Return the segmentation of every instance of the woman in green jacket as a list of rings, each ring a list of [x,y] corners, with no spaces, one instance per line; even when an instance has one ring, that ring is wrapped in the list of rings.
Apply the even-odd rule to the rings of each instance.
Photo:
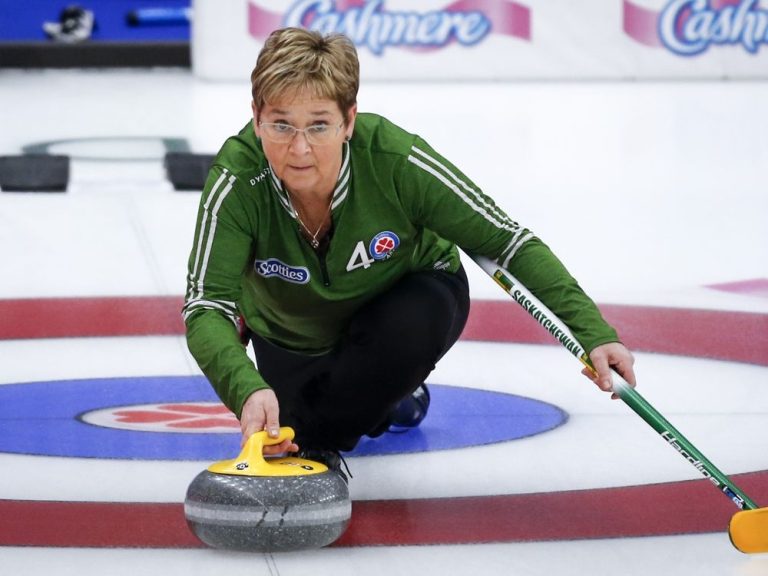
[[[268,453],[303,450],[302,455],[337,464],[336,452],[352,449],[363,435],[376,436],[393,426],[416,426],[426,414],[430,397],[424,382],[436,363],[458,339],[469,312],[469,289],[457,248],[492,259],[510,271],[564,321],[586,349],[601,376],[592,378],[602,390],[611,390],[610,365],[634,385],[633,358],[595,306],[544,243],[511,219],[461,171],[422,140],[378,115],[358,112],[359,65],[355,48],[346,37],[289,28],[274,32],[264,44],[252,74],[252,122],[224,143],[213,164],[201,200],[189,269],[184,313],[189,349],[222,400],[239,418],[244,439],[261,429],[276,437],[280,424],[294,426],[296,439],[266,449]],[[252,341],[257,366],[249,358],[242,343]]]

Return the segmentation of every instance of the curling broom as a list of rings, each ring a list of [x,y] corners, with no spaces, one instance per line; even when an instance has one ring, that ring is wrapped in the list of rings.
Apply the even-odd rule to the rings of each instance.
[[[658,433],[669,444],[740,509],[731,519],[728,530],[732,544],[740,551],[746,553],[768,553],[768,508],[761,508],[712,463],[639,393],[618,374],[613,374],[613,392]],[[595,374],[595,370],[585,350],[574,337],[566,325],[544,305],[510,273],[486,257],[472,256],[473,260],[504,290],[569,351]]]

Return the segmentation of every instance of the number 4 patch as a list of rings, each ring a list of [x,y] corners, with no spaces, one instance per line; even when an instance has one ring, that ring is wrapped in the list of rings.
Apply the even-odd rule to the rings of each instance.
[[[375,261],[389,258],[393,252],[400,244],[400,239],[394,232],[388,231],[382,231],[374,236],[370,242],[367,251],[363,242],[359,241],[355,247],[346,268],[348,272],[361,267],[368,269]]]
[[[359,241],[356,245],[354,250],[347,264],[346,269],[349,272],[361,267],[366,269],[370,267],[375,260],[369,257],[363,242]]]

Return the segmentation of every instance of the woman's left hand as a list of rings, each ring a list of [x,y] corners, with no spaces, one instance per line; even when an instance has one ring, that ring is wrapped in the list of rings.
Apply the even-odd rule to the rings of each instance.
[[[583,368],[582,373],[595,383],[601,390],[609,392],[613,391],[613,384],[611,372],[611,368],[615,369],[633,388],[636,384],[636,378],[633,368],[634,358],[630,351],[622,344],[618,342],[613,342],[597,346],[589,355],[593,365],[597,372],[597,376],[588,368]],[[617,399],[618,395],[614,393],[611,398]]]

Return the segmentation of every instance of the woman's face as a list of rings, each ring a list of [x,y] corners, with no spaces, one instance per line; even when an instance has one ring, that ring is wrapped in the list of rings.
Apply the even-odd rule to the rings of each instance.
[[[296,96],[278,102],[266,104],[258,111],[253,104],[254,128],[261,140],[264,152],[274,171],[290,192],[298,195],[307,194],[330,194],[335,186],[341,165],[342,155],[342,144],[346,138],[351,137],[356,113],[356,106],[351,107],[346,124],[344,117],[335,101],[316,98],[304,90]],[[328,127],[331,133],[328,140],[321,145],[309,143],[304,132],[296,132],[292,139],[284,143],[275,142],[269,138],[268,131],[258,124],[271,123],[288,125],[300,130],[313,126],[324,125]],[[336,130],[341,123],[341,129]]]

